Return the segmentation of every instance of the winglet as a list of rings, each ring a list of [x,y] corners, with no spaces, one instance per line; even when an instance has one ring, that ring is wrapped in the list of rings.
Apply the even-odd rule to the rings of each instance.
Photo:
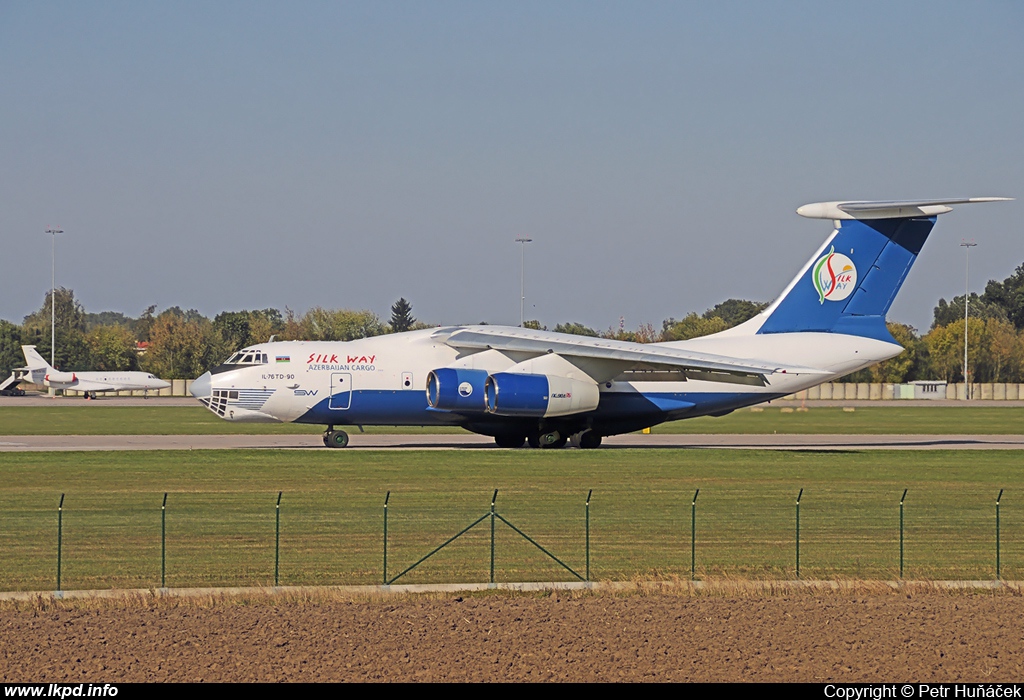
[[[979,197],[977,198],[963,198],[919,200],[875,201],[839,201],[812,203],[799,207],[796,211],[799,215],[809,218],[836,220],[860,220],[929,217],[952,211],[952,205],[959,204],[1010,201],[1014,198],[996,197]]]

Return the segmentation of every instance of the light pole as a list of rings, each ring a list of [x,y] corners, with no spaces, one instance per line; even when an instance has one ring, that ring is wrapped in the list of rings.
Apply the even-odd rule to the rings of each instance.
[[[968,315],[969,293],[969,249],[978,245],[972,238],[969,242],[965,238],[961,244],[961,247],[965,247],[966,258],[965,267],[965,320],[963,374],[965,383],[965,400],[971,399],[971,386],[968,373]]]
[[[51,234],[52,241],[51,252],[51,362],[51,366],[55,366],[55,269],[55,238],[56,234],[63,233],[63,230],[56,228],[47,228],[46,233]]]
[[[533,238],[519,237],[514,240],[522,245],[521,252],[521,308],[520,327],[524,326],[525,287],[525,244],[533,241]]]

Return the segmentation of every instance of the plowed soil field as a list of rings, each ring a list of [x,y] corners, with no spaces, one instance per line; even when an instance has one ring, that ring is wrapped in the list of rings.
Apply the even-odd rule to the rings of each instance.
[[[296,598],[47,602],[10,604],[0,610],[0,679],[11,682],[224,681],[822,681],[1010,682],[1024,678],[1024,599],[1016,592],[889,591],[879,590],[740,594],[655,593],[508,594],[301,599]]]

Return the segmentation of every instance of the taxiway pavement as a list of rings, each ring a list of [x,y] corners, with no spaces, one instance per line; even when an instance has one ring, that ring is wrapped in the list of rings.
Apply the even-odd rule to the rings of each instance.
[[[781,450],[964,450],[1024,449],[1024,435],[822,435],[650,434],[629,434],[605,438],[604,448],[677,449],[758,449]],[[0,452],[166,450],[250,449],[326,449],[319,435],[58,435],[54,436],[0,436]],[[491,438],[470,434],[461,435],[397,434],[352,434],[349,449],[425,449],[429,450],[474,449],[498,449]]]

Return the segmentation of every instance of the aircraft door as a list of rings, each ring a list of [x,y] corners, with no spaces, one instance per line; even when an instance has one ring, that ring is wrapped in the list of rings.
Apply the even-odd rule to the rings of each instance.
[[[347,410],[351,407],[352,388],[351,373],[332,373],[329,402],[329,409],[336,410]]]

